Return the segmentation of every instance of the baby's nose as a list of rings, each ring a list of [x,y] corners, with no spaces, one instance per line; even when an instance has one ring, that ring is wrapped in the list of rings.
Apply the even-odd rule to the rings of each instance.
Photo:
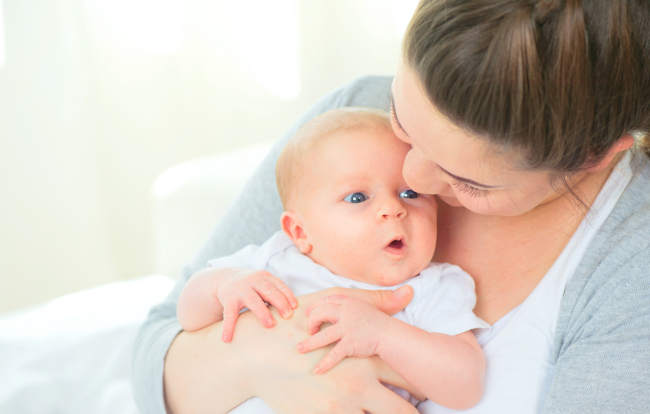
[[[395,198],[389,198],[383,202],[378,212],[378,218],[385,220],[391,218],[395,218],[402,219],[406,216],[407,212],[404,206],[400,200]]]

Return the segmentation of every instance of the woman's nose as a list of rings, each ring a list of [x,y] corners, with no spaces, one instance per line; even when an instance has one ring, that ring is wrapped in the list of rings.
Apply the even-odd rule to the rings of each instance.
[[[392,218],[402,219],[406,217],[407,211],[400,198],[395,196],[391,197],[386,197],[381,203],[377,213],[377,220],[386,220]]]
[[[408,153],[405,159],[403,167],[403,175],[406,182],[412,190],[419,193],[426,194],[438,194],[446,190],[449,185],[441,176],[442,172],[437,168],[435,163],[426,158],[423,153],[413,147]]]

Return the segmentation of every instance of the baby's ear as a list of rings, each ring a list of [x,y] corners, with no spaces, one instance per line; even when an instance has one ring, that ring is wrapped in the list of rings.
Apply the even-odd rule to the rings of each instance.
[[[310,253],[312,249],[312,245],[308,242],[306,234],[303,227],[303,220],[295,211],[285,211],[281,217],[281,226],[283,231],[293,242],[300,251],[301,253],[306,254]]]

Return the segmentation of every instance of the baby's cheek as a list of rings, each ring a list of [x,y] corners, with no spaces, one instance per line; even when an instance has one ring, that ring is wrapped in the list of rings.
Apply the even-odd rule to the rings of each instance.
[[[435,250],[437,239],[437,216],[433,213],[428,213],[423,216],[421,222],[416,224],[415,229],[417,233],[416,236],[416,242],[422,246],[422,254],[429,259],[432,257]]]

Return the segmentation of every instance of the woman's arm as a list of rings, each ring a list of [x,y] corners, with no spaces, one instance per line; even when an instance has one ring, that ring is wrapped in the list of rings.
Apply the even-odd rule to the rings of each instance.
[[[650,253],[650,245],[646,233],[637,230],[638,239],[630,240],[636,231],[630,229],[624,233],[628,240],[618,240],[616,244],[608,243],[610,247],[614,245],[639,253],[622,258],[612,255],[601,261],[596,269],[587,269],[575,275],[567,287],[561,310],[555,342],[555,376],[541,413],[635,413],[647,413],[650,406]],[[630,223],[641,229],[649,227],[646,223]]]
[[[164,386],[169,413],[225,413],[252,396],[259,396],[276,412],[288,413],[319,412],[326,413],[343,411],[361,413],[365,410],[375,414],[403,412],[417,412],[411,405],[383,386],[380,382],[388,383],[418,393],[377,358],[349,358],[324,375],[315,375],[312,368],[329,351],[329,347],[301,356],[295,349],[297,343],[307,338],[305,308],[320,297],[342,290],[331,289],[299,297],[299,307],[292,318],[286,320],[279,318],[276,310],[271,308],[279,323],[272,329],[264,328],[250,311],[240,316],[232,344],[221,342],[221,322],[192,333],[183,332],[176,337],[165,359]],[[358,292],[357,294],[387,310],[394,311],[406,305],[412,296],[408,295],[403,299],[392,298],[389,292]]]

